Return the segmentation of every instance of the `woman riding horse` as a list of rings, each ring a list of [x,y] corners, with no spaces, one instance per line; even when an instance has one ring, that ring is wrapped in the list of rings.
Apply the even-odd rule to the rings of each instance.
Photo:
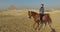
[[[44,4],[41,4],[41,7],[39,11],[40,11],[40,20],[43,25],[43,19],[42,18],[44,15]]]
[[[45,23],[45,27],[48,21],[49,25],[52,21],[49,15],[50,14],[44,14],[44,4],[41,4],[41,7],[39,11],[40,11],[40,22],[41,24],[39,30],[41,29],[44,23]],[[51,25],[48,26],[51,28]]]
[[[43,23],[41,23],[39,16],[40,18],[40,12],[39,14],[33,11],[28,11],[28,15],[31,20],[31,17],[33,17],[34,21],[33,27],[34,29],[36,22],[38,24],[35,29],[38,29],[36,28],[40,29],[42,29],[41,28],[43,25],[44,22],[46,26],[46,23],[50,24],[49,25],[50,28],[52,26],[50,25],[52,22],[52,21],[49,14],[45,14],[43,15],[47,18],[44,20],[43,19]],[[39,28],[39,24],[40,26],[40,28]],[[42,18],[44,19],[44,17]]]

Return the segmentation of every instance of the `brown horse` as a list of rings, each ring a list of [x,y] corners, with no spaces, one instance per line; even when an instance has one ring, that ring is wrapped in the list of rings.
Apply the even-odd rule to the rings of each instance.
[[[41,24],[40,22],[41,22],[40,19],[40,14],[37,13],[32,11],[28,11],[28,15],[31,20],[31,18],[32,16],[35,22],[33,25],[33,29],[36,23],[38,24],[36,28],[36,30],[39,26],[39,22]],[[44,22],[46,26],[46,23],[48,23],[50,28],[51,28],[51,25],[49,25],[53,22],[52,21],[49,14],[44,14],[44,15],[46,18],[46,20],[43,20],[43,24]],[[39,27],[41,28],[42,26],[42,25]]]
[[[38,26],[39,28],[39,21],[40,23],[39,14],[37,13],[32,11],[28,11],[28,15],[31,20],[31,18],[32,16],[35,22],[33,24],[33,29],[36,23],[37,24],[38,24],[36,28],[36,30]]]

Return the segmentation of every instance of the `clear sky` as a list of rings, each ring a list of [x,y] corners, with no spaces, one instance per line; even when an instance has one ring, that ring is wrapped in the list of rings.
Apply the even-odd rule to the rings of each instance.
[[[49,9],[53,9],[51,8],[56,9],[60,9],[60,0],[0,0],[0,6],[1,10],[2,8],[6,9],[8,6],[13,5],[14,5],[18,8],[23,7],[21,6],[26,6],[30,8],[40,8],[40,4],[43,3],[45,4],[45,8]]]

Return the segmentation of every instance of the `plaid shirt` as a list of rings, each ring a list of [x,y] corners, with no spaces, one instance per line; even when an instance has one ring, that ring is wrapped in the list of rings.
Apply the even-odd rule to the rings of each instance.
[[[42,13],[43,15],[44,11],[44,7],[41,7],[40,9],[40,13]]]

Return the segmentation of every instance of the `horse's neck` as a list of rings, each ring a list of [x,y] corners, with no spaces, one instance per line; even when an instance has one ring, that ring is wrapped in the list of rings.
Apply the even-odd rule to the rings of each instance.
[[[32,15],[31,15],[34,19],[38,18],[38,16],[39,14],[35,12],[31,12]]]
[[[31,16],[34,18],[37,16],[33,15]]]
[[[34,14],[31,15],[35,20],[36,16],[35,14]]]

